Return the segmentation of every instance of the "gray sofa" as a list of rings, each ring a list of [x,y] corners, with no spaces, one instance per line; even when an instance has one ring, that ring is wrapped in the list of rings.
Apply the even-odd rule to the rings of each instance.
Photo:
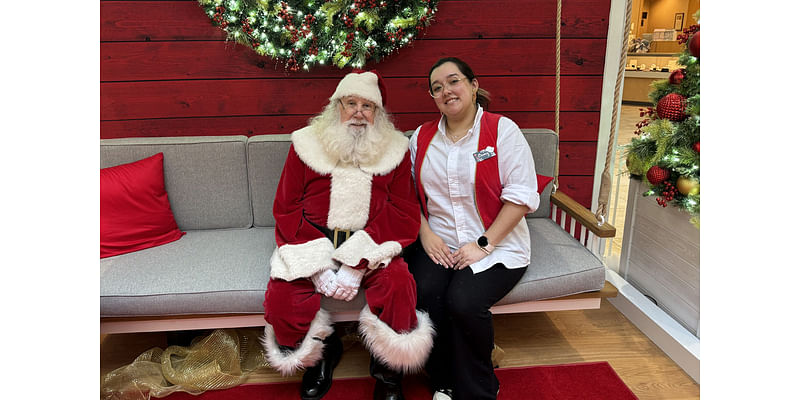
[[[165,184],[177,225],[187,234],[179,240],[157,247],[100,260],[100,312],[102,333],[212,328],[263,325],[263,301],[269,275],[269,258],[275,246],[272,210],[274,194],[289,147],[289,135],[133,138],[100,140],[101,168],[133,162],[163,151]],[[493,312],[510,312],[599,307],[599,297],[609,296],[608,290],[603,291],[605,279],[604,266],[593,253],[548,217],[551,210],[550,187],[544,191],[539,210],[527,219],[531,231],[532,262],[520,283],[494,307]],[[550,130],[524,130],[532,149],[538,173],[553,176],[558,137]],[[335,321],[354,320],[365,303],[362,293],[351,302],[323,299],[323,306],[333,313]]]

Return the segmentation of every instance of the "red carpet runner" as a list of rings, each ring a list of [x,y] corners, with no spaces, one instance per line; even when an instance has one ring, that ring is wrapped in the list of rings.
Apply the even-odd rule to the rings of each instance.
[[[593,363],[569,364],[546,366],[507,368],[496,369],[496,373],[501,384],[498,400],[526,399],[537,400],[631,400],[637,399],[607,362],[595,362]],[[260,400],[299,399],[299,382],[244,385],[224,390],[208,391],[196,397],[180,391],[165,398],[168,400]],[[371,400],[374,381],[371,377],[336,379],[324,400]],[[417,375],[404,380],[404,393],[407,400],[431,400],[432,394],[428,391],[423,377]]]

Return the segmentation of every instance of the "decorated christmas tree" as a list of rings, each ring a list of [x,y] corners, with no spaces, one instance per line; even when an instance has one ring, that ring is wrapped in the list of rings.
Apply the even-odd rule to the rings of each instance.
[[[645,176],[650,187],[643,196],[658,195],[657,202],[664,207],[673,205],[691,214],[690,221],[699,228],[700,220],[700,25],[693,25],[683,30],[678,40],[685,48],[679,56],[678,63],[683,67],[673,71],[668,79],[654,82],[649,96],[654,106],[642,109],[641,116],[646,118],[637,125],[637,135],[627,147],[627,163],[629,172],[633,175]],[[695,19],[699,19],[699,12]]]

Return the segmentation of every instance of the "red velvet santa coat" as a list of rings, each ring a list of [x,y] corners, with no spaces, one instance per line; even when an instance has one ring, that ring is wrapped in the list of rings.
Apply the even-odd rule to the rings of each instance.
[[[357,167],[340,165],[337,159],[327,153],[317,135],[309,126],[292,133],[292,144],[280,179],[273,210],[276,223],[276,239],[278,247],[271,257],[271,277],[289,281],[310,276],[325,269],[338,269],[338,263],[355,266],[365,260],[368,268],[372,269],[384,266],[417,238],[420,224],[419,205],[411,176],[411,163],[408,151],[408,140],[397,130],[390,135],[383,154],[371,164]],[[352,236],[337,248],[317,229],[309,221],[321,226],[352,230]]]

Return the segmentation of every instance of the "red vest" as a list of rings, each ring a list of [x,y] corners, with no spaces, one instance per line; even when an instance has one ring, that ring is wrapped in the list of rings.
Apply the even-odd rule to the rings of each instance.
[[[500,198],[502,187],[499,174],[498,155],[476,163],[474,194],[479,216],[485,230],[494,222],[503,204]],[[428,218],[427,202],[422,185],[420,172],[429,146],[438,129],[438,119],[423,124],[417,138],[417,150],[414,167],[416,186],[423,214]],[[481,119],[478,146],[476,152],[490,146],[494,148],[494,152],[497,153],[497,139],[498,125],[501,115],[483,111]]]

